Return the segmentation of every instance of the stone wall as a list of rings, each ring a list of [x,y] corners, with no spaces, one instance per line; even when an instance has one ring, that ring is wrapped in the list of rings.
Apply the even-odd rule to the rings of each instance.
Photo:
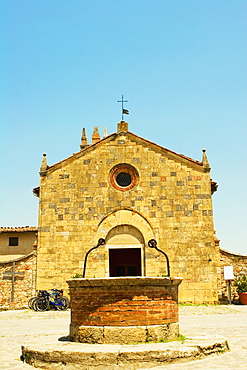
[[[218,285],[219,301],[222,303],[228,303],[228,289],[227,282],[224,278],[224,266],[233,266],[234,277],[236,278],[242,275],[247,275],[247,255],[235,254],[225,250],[220,249],[220,266],[218,270]],[[238,300],[238,295],[234,286],[231,281],[231,286],[232,298],[233,302]]]
[[[147,247],[150,239],[156,239],[158,248],[166,252],[170,260],[171,274],[183,278],[178,300],[183,302],[202,303],[213,303],[217,301],[217,289],[216,268],[219,264],[219,249],[215,246],[210,173],[203,163],[185,157],[168,150],[128,132],[118,132],[107,137],[95,144],[84,148],[70,157],[50,167],[45,165],[41,172],[40,184],[39,233],[37,289],[50,289],[56,285],[66,290],[65,281],[82,272],[86,252],[97,244],[98,238],[104,238],[107,244],[90,253],[87,264],[87,277],[109,277],[109,251],[116,243],[113,227],[119,232],[124,227],[129,230],[135,228],[136,233],[127,231],[125,235],[121,234],[122,239],[127,239],[126,243],[119,241],[117,248],[128,248],[133,247],[141,249],[142,276],[167,276],[166,260],[163,255]],[[132,181],[130,186],[123,189],[116,185],[116,173],[130,173]]]
[[[28,301],[35,293],[36,271],[36,256],[34,252],[26,256],[16,260],[14,260],[15,264],[15,272],[18,273],[22,272],[24,275],[16,275],[15,279],[14,288],[14,302],[11,301],[12,283],[12,279],[11,275],[5,275],[4,272],[12,272],[13,261],[0,262],[0,310],[13,309],[22,309],[28,307]]]
[[[3,273],[12,270],[13,261],[0,262],[0,309],[15,309],[26,308],[29,298],[35,294],[36,268],[36,256],[34,252],[22,258],[15,260],[15,266],[16,272],[24,272],[24,277],[16,277],[15,286],[14,303],[11,302],[11,278],[3,278]],[[224,279],[224,266],[233,266],[235,278],[243,274],[247,275],[247,256],[236,254],[220,249],[220,265],[217,272],[219,301],[224,304],[228,302],[227,283]],[[236,290],[231,282],[232,296],[233,300],[237,301],[238,297]]]

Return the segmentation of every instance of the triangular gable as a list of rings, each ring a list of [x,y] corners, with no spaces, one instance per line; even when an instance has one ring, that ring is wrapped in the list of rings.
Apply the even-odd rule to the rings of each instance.
[[[116,140],[120,136],[127,136],[130,140],[142,145],[159,153],[162,155],[166,155],[169,159],[172,159],[176,161],[181,162],[187,163],[187,165],[192,164],[199,166],[200,170],[203,166],[203,163],[181,154],[179,154],[169,149],[163,147],[159,145],[130,132],[121,132],[117,133],[113,133],[102,139],[96,143],[89,145],[78,152],[77,152],[63,160],[56,163],[50,166],[47,166],[47,170],[52,172],[59,168],[63,165],[81,157],[95,150],[106,143]]]

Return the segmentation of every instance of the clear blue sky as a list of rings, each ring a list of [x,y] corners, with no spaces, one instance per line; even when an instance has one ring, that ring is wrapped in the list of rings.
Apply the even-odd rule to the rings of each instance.
[[[124,107],[131,112],[127,118],[131,132],[184,155],[201,160],[201,148],[206,148],[212,171],[212,178],[220,185],[213,197],[215,227],[222,248],[233,252],[247,254],[246,215],[247,204],[246,200],[247,172],[246,158],[247,78],[247,0],[69,0],[0,0],[1,61],[0,66],[1,86],[0,99],[1,134],[0,141],[1,168],[0,189],[0,226],[37,226],[38,199],[32,195],[32,189],[39,185],[39,169],[43,153],[46,152],[49,166],[79,150],[81,131],[85,126],[89,138],[97,125],[102,136],[104,127],[108,127],[108,134],[116,132],[117,123],[121,118],[121,104],[117,103],[123,93],[128,102]]]

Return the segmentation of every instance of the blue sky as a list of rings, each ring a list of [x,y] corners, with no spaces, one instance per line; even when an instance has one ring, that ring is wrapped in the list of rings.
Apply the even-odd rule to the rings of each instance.
[[[12,226],[37,225],[38,199],[32,195],[32,189],[39,185],[39,170],[43,152],[47,153],[48,164],[56,163],[79,150],[81,131],[84,126],[90,138],[94,126],[98,126],[102,137],[105,126],[109,134],[115,132],[117,124],[121,118],[121,104],[117,103],[123,94],[128,103],[124,105],[131,113],[127,117],[130,131],[151,141],[200,161],[205,147],[212,168],[211,176],[219,185],[218,191],[213,195],[215,228],[222,248],[233,252],[247,254],[246,219],[246,194],[247,172],[246,160],[247,76],[247,4],[246,0],[78,0],[0,0],[1,59],[0,68],[0,109],[1,125],[0,148],[1,161],[0,198],[0,226]]]

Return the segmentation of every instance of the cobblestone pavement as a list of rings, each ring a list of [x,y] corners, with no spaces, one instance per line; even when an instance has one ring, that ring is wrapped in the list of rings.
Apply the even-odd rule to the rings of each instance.
[[[23,364],[20,359],[21,351],[21,345],[26,344],[30,345],[39,341],[43,343],[56,343],[60,337],[67,336],[69,332],[70,315],[70,311],[58,311],[36,312],[29,310],[17,310],[13,311],[8,311],[0,312],[0,370],[31,370],[35,368],[27,364]]]
[[[234,369],[247,369],[247,306],[232,306],[180,306],[180,331],[184,336],[212,335],[223,336],[227,338],[231,351],[222,355],[212,356],[199,360],[183,363],[182,362],[153,367],[151,370],[174,369],[182,370],[199,369],[221,370]],[[0,369],[5,370],[30,370],[34,368],[29,365],[24,364],[20,361],[21,345],[25,343],[31,345],[40,341],[40,343],[56,343],[59,338],[67,336],[69,332],[70,315],[69,311],[64,312],[60,311],[36,312],[29,310],[21,310],[19,311],[8,311],[0,312]]]
[[[155,367],[147,370],[160,370],[164,369],[169,370],[199,370],[197,369],[220,370],[247,369],[247,306],[200,306],[196,307],[190,306],[180,306],[180,330],[181,334],[189,336],[195,336],[204,334],[209,335],[218,335],[227,338],[230,349],[230,352],[223,354],[213,356],[209,356],[200,360],[195,360],[184,363],[176,363]]]

